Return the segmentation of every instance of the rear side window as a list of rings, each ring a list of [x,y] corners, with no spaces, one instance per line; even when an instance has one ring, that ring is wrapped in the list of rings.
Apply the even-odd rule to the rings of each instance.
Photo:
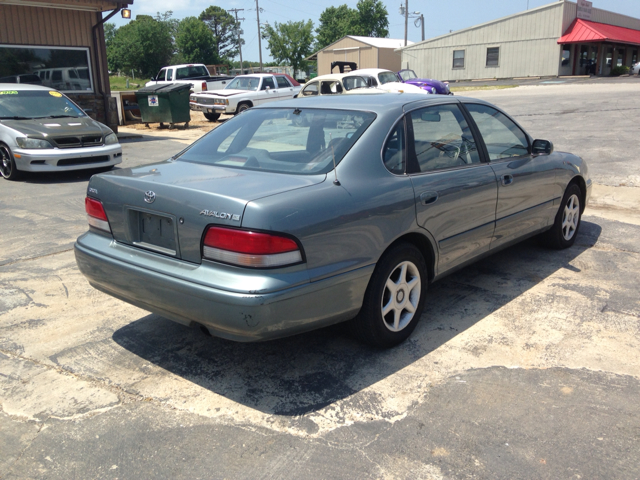
[[[445,169],[462,167],[480,163],[480,159],[475,141],[466,121],[461,111],[457,105],[448,104],[430,107],[412,111],[409,115],[413,129],[415,159],[420,172],[426,172]]]
[[[490,160],[495,161],[507,158],[512,158],[529,154],[529,145],[527,137],[524,133],[516,124],[503,114],[494,108],[485,105],[475,104],[465,104],[473,119],[478,127],[483,138],[488,151]]]
[[[404,121],[400,121],[394,127],[385,145],[383,152],[383,160],[386,168],[392,173],[399,175],[404,174],[405,170],[405,144]]]
[[[278,76],[274,78],[276,78],[277,82],[279,88],[290,88],[291,86],[286,78],[282,76]]]
[[[52,76],[52,80],[57,81],[63,80],[62,79],[62,72],[59,70],[54,70]]]

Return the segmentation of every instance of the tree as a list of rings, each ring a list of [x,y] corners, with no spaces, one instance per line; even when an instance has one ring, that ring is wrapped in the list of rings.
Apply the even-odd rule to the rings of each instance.
[[[216,43],[212,33],[206,25],[202,21],[195,17],[188,17],[179,22],[176,34],[176,46],[180,55],[184,62],[189,63],[195,63],[214,64],[219,63],[219,59],[216,53]]]
[[[112,23],[105,23],[104,28],[105,42],[107,54],[107,59],[108,67],[109,71],[118,71],[118,58],[114,54],[113,48],[112,48],[117,29],[116,25]]]
[[[320,23],[316,31],[317,42],[314,50],[320,50],[343,37],[349,35],[373,37],[388,37],[388,12],[381,0],[359,0],[355,9],[349,8],[346,4],[338,7],[330,7],[324,10],[320,17]]]
[[[320,23],[316,31],[316,42],[315,51],[320,50],[341,38],[351,33],[352,27],[357,21],[357,11],[350,8],[345,4],[338,7],[329,7],[323,11],[320,17]]]
[[[361,36],[386,38],[389,34],[388,28],[389,24],[388,17],[388,12],[381,0],[359,0],[357,4],[357,21],[356,25],[358,33],[351,34]]]
[[[313,33],[313,24],[311,20],[305,21],[281,23],[275,22],[273,28],[270,24],[265,27],[263,36],[268,42],[268,48],[273,58],[281,64],[286,63],[292,67],[295,76],[298,70],[306,66],[305,58],[313,53],[312,46],[314,40]]]
[[[159,20],[147,15],[138,15],[136,19],[117,29],[107,48],[107,55],[112,61],[114,69],[120,69],[126,71],[133,70],[144,76],[150,77],[159,71],[161,67],[167,65],[174,51],[171,21]]]
[[[238,55],[239,51],[238,35],[244,33],[240,29],[240,25],[230,13],[218,6],[210,6],[200,14],[199,19],[205,23],[212,33],[216,43],[216,53],[219,58],[225,58],[230,59]],[[240,39],[241,44],[244,44],[244,40]]]

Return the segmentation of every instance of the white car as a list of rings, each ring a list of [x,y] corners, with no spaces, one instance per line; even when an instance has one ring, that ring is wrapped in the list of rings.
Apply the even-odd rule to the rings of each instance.
[[[303,85],[298,97],[302,97],[322,95],[349,94],[365,94],[386,93],[386,91],[370,86],[369,82],[367,77],[353,72],[348,73],[323,75],[312,79]]]
[[[45,172],[90,169],[109,169],[122,162],[122,149],[115,133],[108,127],[92,119],[79,107],[62,93],[49,87],[26,84],[0,84],[0,175],[8,180],[16,180],[22,172]]]
[[[254,106],[274,101],[291,99],[300,92],[301,85],[287,74],[253,74],[251,75],[241,75],[234,78],[224,89],[210,92],[193,93],[190,97],[190,106],[191,110],[203,112],[206,118],[211,121],[215,121],[223,114],[237,114]]]
[[[630,74],[635,75],[640,75],[640,62],[635,62],[637,63],[633,64],[630,70]]]
[[[432,94],[428,91],[424,90],[418,86],[400,82],[396,74],[390,70],[374,68],[367,68],[355,70],[351,73],[369,77],[371,80],[370,86],[378,88],[386,91],[393,92],[413,93]]]

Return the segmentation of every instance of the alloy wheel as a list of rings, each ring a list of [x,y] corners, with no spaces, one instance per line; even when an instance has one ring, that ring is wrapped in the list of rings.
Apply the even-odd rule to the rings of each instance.
[[[5,178],[9,178],[11,175],[13,170],[12,161],[10,154],[4,145],[3,147],[0,147],[0,174]]]
[[[570,240],[574,235],[578,227],[580,216],[580,206],[578,197],[574,193],[568,200],[564,209],[562,221],[562,234],[565,240]]]
[[[402,330],[410,323],[414,316],[420,300],[421,290],[421,280],[419,271],[416,265],[410,261],[403,261],[395,267],[389,276],[385,284],[381,305],[383,321],[388,330],[394,332],[398,332]]]

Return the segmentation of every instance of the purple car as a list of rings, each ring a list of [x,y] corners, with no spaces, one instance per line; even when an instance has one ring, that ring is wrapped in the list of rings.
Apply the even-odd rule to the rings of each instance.
[[[434,94],[449,95],[454,95],[449,89],[448,83],[433,79],[418,78],[415,72],[409,69],[405,69],[396,73],[402,82],[415,85]]]

